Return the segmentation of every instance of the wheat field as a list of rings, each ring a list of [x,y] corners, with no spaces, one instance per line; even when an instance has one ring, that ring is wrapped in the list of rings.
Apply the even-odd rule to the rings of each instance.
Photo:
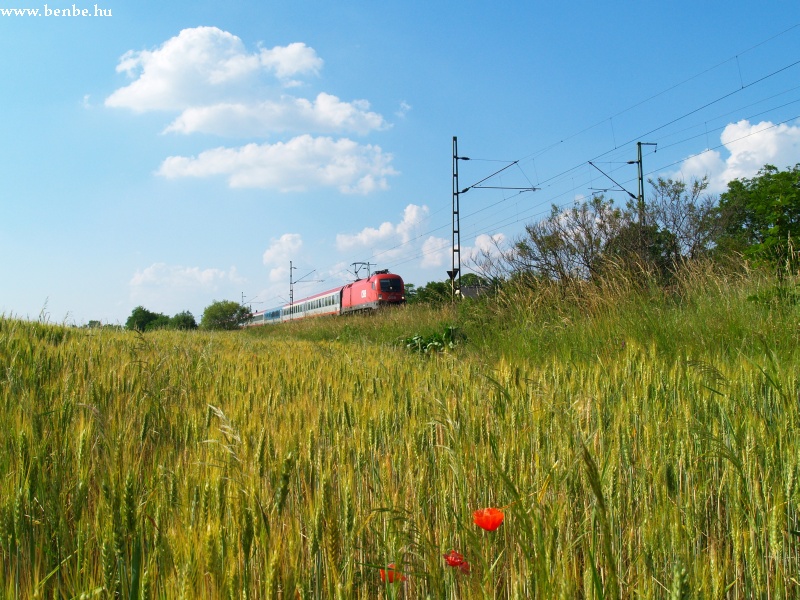
[[[369,339],[375,329],[410,330],[420,315],[403,315],[331,325],[313,340],[309,324],[257,332],[138,332],[76,328],[0,317],[0,593],[6,598],[741,598],[800,598],[800,566],[797,308],[777,309],[744,300],[749,292],[721,289],[720,295],[670,304],[631,305],[602,320],[589,310],[532,319],[534,300],[520,319],[505,311],[506,345],[477,339],[486,322],[477,322],[461,348],[442,353],[413,353],[402,344]],[[503,524],[491,532],[475,525],[473,512],[490,506],[503,512]],[[633,323],[643,319],[666,329],[660,335],[641,335]],[[560,332],[587,340],[553,349]],[[703,327],[721,328],[704,311],[726,321],[720,341]]]

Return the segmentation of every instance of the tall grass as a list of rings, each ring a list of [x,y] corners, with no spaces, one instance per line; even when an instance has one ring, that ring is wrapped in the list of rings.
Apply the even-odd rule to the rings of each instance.
[[[605,288],[543,289],[450,310],[404,309],[376,319],[330,320],[231,334],[156,332],[148,334],[67,328],[0,318],[0,594],[9,598],[382,598],[620,598],[633,597],[786,598],[799,596],[798,442],[798,308],[747,300],[776,282],[756,273],[725,274],[695,271],[668,292],[609,279]],[[455,352],[423,357],[408,351],[397,339],[456,324],[467,337]],[[502,507],[507,518],[497,531],[486,532],[472,524],[472,511],[489,506]],[[442,555],[453,549],[465,555],[470,572],[448,567]],[[389,563],[406,579],[381,582]]]

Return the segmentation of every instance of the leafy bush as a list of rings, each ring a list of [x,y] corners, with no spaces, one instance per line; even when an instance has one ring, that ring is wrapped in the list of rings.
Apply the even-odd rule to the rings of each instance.
[[[403,344],[410,350],[424,354],[454,350],[459,343],[465,341],[467,337],[457,328],[452,326],[448,326],[440,333],[433,333],[426,336],[419,334],[403,339]]]

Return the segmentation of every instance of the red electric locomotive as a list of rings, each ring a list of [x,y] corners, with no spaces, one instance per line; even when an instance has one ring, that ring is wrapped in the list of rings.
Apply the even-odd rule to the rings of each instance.
[[[396,305],[405,303],[405,296],[404,283],[400,276],[391,273],[387,270],[377,271],[369,277],[346,285],[341,289],[341,301],[340,314],[349,314],[374,310],[387,305]]]

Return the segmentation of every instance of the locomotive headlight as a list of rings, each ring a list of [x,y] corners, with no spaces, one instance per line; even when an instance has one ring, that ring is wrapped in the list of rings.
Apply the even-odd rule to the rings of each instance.
[[[383,299],[383,295],[381,294],[379,294],[378,297],[379,300],[382,300]]]

